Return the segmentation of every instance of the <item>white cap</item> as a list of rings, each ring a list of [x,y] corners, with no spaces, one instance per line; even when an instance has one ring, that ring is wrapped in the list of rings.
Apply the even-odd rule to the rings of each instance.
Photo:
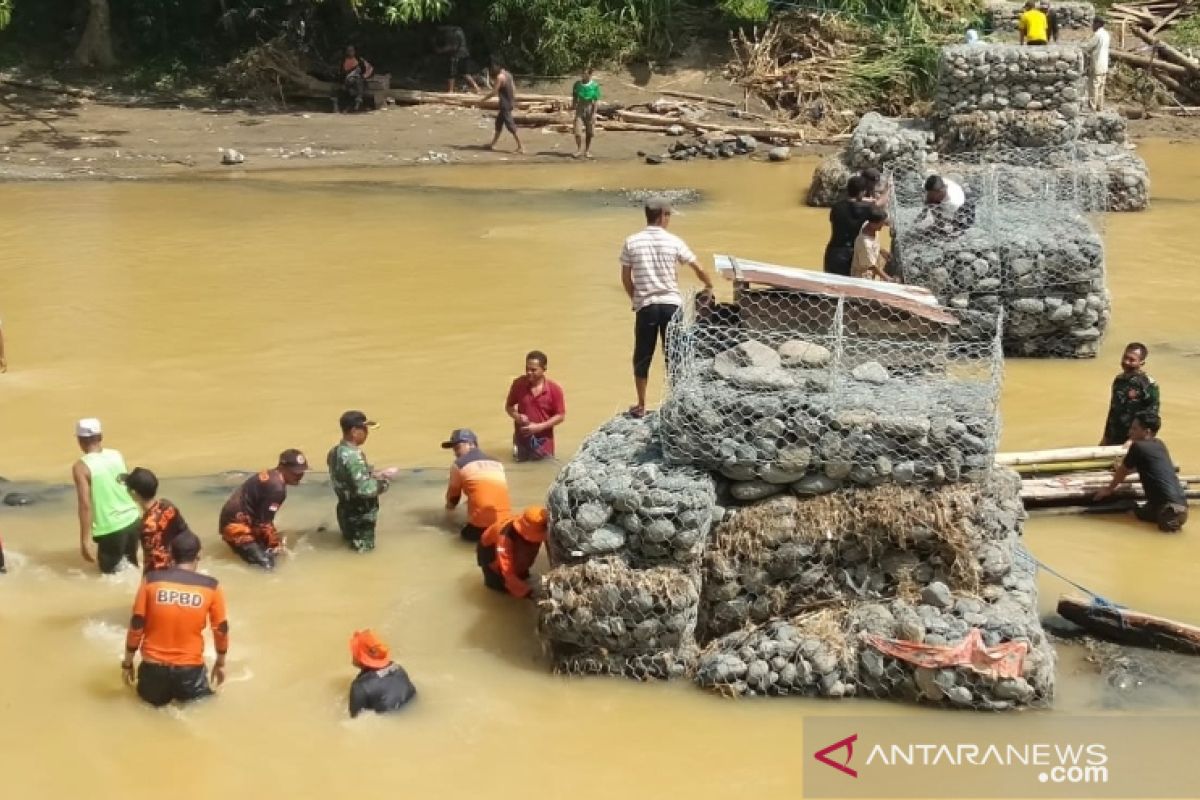
[[[95,418],[86,418],[78,420],[75,429],[78,438],[89,438],[101,435],[102,431],[101,424],[99,420]]]

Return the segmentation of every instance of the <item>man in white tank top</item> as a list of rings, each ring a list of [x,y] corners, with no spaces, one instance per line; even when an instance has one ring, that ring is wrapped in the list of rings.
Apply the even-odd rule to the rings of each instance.
[[[85,561],[98,563],[101,573],[112,573],[118,570],[123,558],[136,567],[138,563],[141,515],[139,508],[123,484],[126,466],[120,451],[103,448],[101,423],[96,418],[84,418],[76,423],[76,438],[83,455],[73,466],[72,471],[78,502],[80,552]],[[96,553],[91,552],[94,543]]]

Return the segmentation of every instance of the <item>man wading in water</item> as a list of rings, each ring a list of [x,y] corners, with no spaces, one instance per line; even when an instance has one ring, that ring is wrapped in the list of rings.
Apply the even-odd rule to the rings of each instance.
[[[662,341],[665,359],[667,325],[682,303],[676,272],[679,263],[687,264],[704,284],[708,293],[712,291],[712,283],[694,254],[682,239],[667,232],[672,210],[670,203],[660,197],[646,200],[644,208],[647,225],[643,230],[627,238],[620,256],[622,282],[635,313],[635,338],[633,365],[637,403],[628,410],[633,417],[645,416],[646,392],[650,367],[658,339]]]
[[[122,455],[118,450],[103,448],[101,423],[96,418],[84,418],[76,423],[76,438],[83,455],[72,467],[72,476],[77,492],[80,545],[80,553],[86,562],[98,562],[100,571],[106,574],[116,572],[123,557],[137,567],[141,525],[141,510],[118,479],[128,471]],[[91,545],[96,544],[96,556],[92,552]]]
[[[1149,349],[1139,341],[1126,345],[1121,362],[1122,372],[1113,381],[1110,393],[1110,405],[1100,446],[1122,445],[1128,440],[1130,427],[1136,415],[1141,412],[1159,413],[1160,405],[1159,385],[1143,369]]]
[[[346,411],[339,420],[343,440],[328,452],[327,459],[331,483],[338,500],[336,515],[343,538],[350,547],[358,552],[369,552],[375,548],[375,534],[379,505],[379,496],[386,491],[397,470],[393,468],[380,471],[373,471],[360,447],[368,439],[369,431],[379,426],[360,411]]]
[[[288,486],[299,485],[309,467],[306,457],[298,449],[288,449],[281,453],[276,467],[259,473],[249,478],[233,492],[221,510],[218,523],[221,536],[231,549],[247,563],[269,570],[275,566],[275,558],[282,550],[284,543],[274,523],[275,516],[286,499]]]
[[[493,63],[490,70],[493,81],[493,86],[490,92],[481,99],[485,101],[493,97],[497,97],[499,106],[495,124],[495,131],[494,138],[488,146],[488,150],[494,150],[503,130],[507,129],[512,135],[517,146],[516,154],[525,154],[519,137],[513,115],[515,103],[515,88],[512,75],[498,63]]]

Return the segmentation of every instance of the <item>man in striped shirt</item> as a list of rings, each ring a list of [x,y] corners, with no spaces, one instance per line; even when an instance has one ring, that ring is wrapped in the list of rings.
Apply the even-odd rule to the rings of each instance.
[[[633,364],[637,402],[629,411],[634,416],[644,416],[649,369],[656,349],[656,340],[662,339],[665,357],[667,325],[682,303],[676,271],[680,262],[690,266],[709,292],[712,288],[712,282],[699,263],[695,255],[683,240],[667,231],[672,211],[669,201],[652,197],[645,203],[646,228],[626,239],[620,258],[623,285],[631,301],[635,315],[635,340]]]

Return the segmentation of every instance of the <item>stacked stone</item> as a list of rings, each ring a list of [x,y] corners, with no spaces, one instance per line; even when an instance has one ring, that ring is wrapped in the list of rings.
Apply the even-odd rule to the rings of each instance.
[[[713,479],[706,473],[687,466],[667,466],[659,442],[657,414],[640,419],[620,415],[602,426],[585,441],[577,455],[563,468],[549,492],[548,503],[552,522],[547,546],[553,567],[543,580],[544,593],[539,602],[539,631],[556,669],[563,672],[617,674],[643,679],[675,677],[688,669],[694,659],[693,634],[698,611],[701,560],[713,520],[720,518]]]
[[[1077,2],[1055,2],[1052,7],[1061,30],[1090,31],[1096,13],[1095,8],[1091,3]],[[1013,0],[991,0],[986,7],[987,16],[991,30],[1006,33],[1015,33],[1018,28],[1018,19],[1024,8],[1024,3]]]
[[[1054,657],[1037,617],[1035,576],[1029,561],[1020,556],[1021,507],[1018,476],[1008,471],[993,473],[982,484],[929,490],[882,488],[852,491],[806,501],[777,499],[757,507],[737,511],[722,523],[707,557],[701,627],[709,641],[697,663],[696,680],[701,686],[732,695],[874,696],[994,710],[1049,703],[1054,690]],[[880,638],[900,651],[915,645],[942,647],[961,645],[968,636],[978,636],[981,647],[1017,642],[1027,646],[1018,674],[1002,677],[950,662],[936,669],[923,667],[879,649]]]
[[[888,482],[933,485],[980,477],[990,466],[996,434],[993,388],[984,381],[950,390],[943,365],[920,364],[915,352],[895,345],[888,365],[867,358],[887,359],[881,351],[854,356],[852,347],[836,365],[830,348],[816,341],[788,338],[774,346],[757,338],[742,342],[709,358],[693,353],[687,375],[677,375],[661,411],[664,453],[671,463],[700,465],[731,481],[729,492],[736,501],[751,502],[784,492],[809,495],[833,491],[845,485],[870,486]]]
[[[872,112],[863,116],[852,135],[847,149],[846,162],[850,169],[854,171],[879,167],[897,160],[924,160],[932,150],[933,134],[927,125],[921,121],[885,117],[877,113]]]
[[[717,528],[705,558],[704,601],[700,626],[705,640],[746,626],[794,616],[813,606],[834,603],[878,601],[893,597],[906,587],[926,586],[936,582],[969,590],[1000,582],[1010,571],[1022,513],[1018,481],[1012,473],[991,473],[981,482],[934,489],[889,485],[868,489],[852,489],[809,498],[780,497],[732,511]]]
[[[1106,208],[1111,211],[1137,211],[1146,209],[1149,205],[1150,183],[1148,168],[1144,160],[1124,147],[1104,144],[1089,144],[1082,147],[1083,167],[1106,175]]]

